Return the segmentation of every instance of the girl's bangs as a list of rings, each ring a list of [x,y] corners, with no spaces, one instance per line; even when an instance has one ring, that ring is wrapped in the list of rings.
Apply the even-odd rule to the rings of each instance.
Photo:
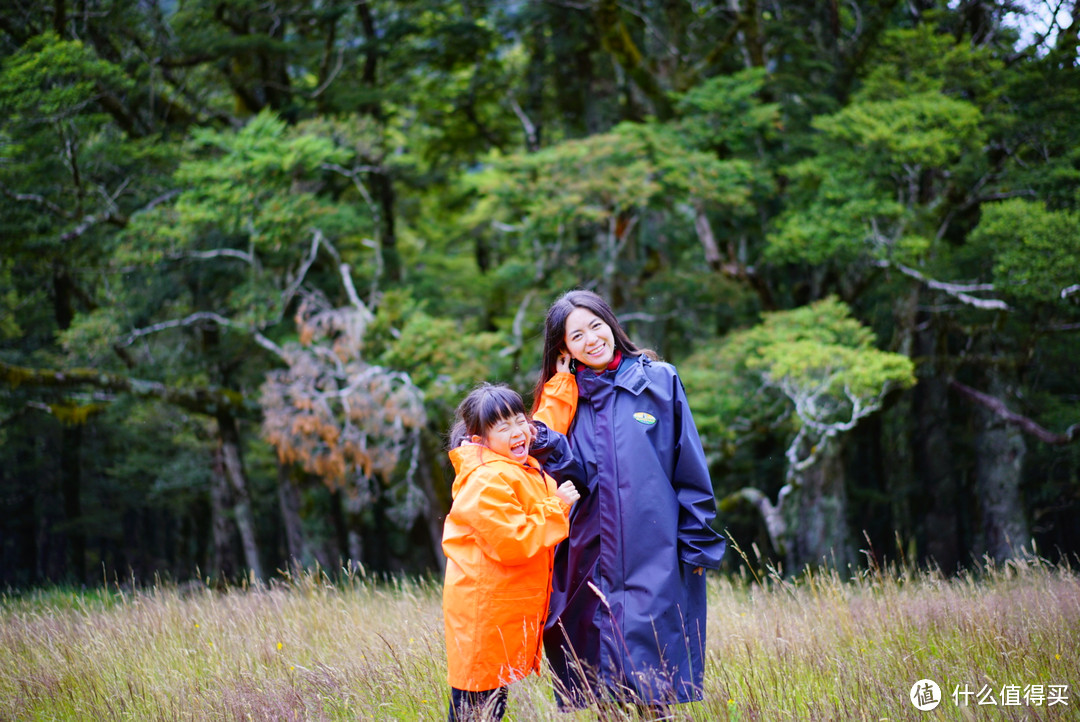
[[[519,415],[526,415],[522,398],[518,393],[506,387],[495,386],[486,389],[477,409],[477,419],[482,429],[486,430],[501,420]]]

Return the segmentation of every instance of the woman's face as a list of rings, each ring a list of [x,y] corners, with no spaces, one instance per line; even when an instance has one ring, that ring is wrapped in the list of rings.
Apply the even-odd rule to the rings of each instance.
[[[565,328],[565,343],[568,352],[577,362],[597,371],[605,369],[612,361],[615,351],[614,335],[610,326],[590,310],[578,306],[567,316]]]

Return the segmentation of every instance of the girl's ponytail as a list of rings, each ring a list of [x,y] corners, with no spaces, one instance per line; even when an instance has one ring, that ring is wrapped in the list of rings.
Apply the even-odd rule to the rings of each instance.
[[[453,449],[462,445],[462,443],[471,437],[464,421],[459,418],[451,428],[448,438],[448,448]]]

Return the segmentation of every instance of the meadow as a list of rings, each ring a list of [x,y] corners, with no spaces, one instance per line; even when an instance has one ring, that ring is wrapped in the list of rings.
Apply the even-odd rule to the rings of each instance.
[[[294,574],[280,573],[274,582],[216,590],[204,584],[160,584],[137,590],[113,584],[83,591],[53,589],[0,596],[0,720],[445,720],[447,696],[439,582],[425,579],[373,580],[357,572],[332,577],[317,570]],[[1080,720],[1080,576],[1069,564],[1051,564],[1035,557],[1002,565],[985,564],[956,578],[901,566],[864,570],[847,580],[834,573],[807,574],[790,581],[768,570],[711,578],[705,700],[677,710],[676,720]],[[597,720],[598,711],[559,712],[547,674],[512,685],[507,720]],[[921,712],[908,697],[913,685],[926,678],[941,686],[936,709]],[[606,710],[604,719],[637,720],[634,710]]]

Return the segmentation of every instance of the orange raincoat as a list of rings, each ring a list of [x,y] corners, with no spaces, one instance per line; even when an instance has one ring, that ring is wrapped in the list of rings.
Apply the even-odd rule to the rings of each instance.
[[[568,506],[555,495],[556,484],[531,456],[524,465],[480,445],[464,445],[449,452],[456,471],[452,508],[446,518],[442,545],[447,559],[443,597],[444,619],[450,686],[467,691],[483,691],[499,688],[539,670],[542,652],[541,639],[548,610],[554,547],[569,534]]]

